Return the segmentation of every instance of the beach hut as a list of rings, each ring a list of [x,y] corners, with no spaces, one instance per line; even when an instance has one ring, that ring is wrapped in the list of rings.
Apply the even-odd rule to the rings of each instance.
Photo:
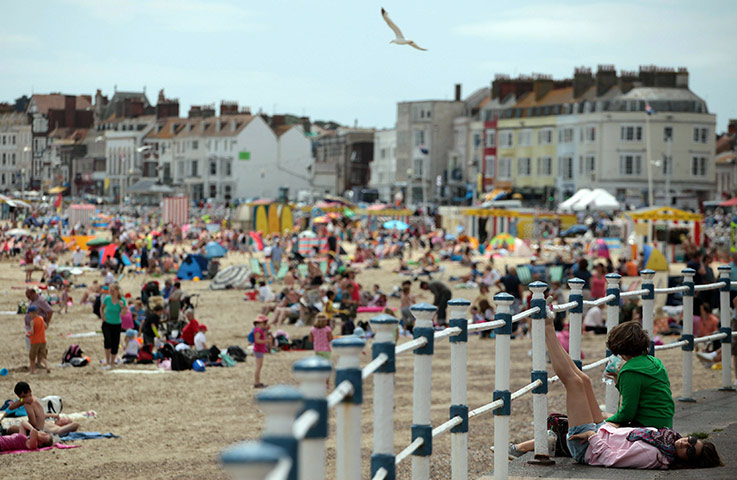
[[[190,254],[185,259],[180,266],[177,275],[178,278],[184,280],[191,280],[196,277],[202,279],[203,277],[203,272],[207,272],[208,261],[204,256],[197,254]]]
[[[663,251],[664,256],[674,262],[681,260],[682,252],[679,245],[674,242],[668,242],[668,237],[673,238],[673,231],[684,233],[692,239],[696,246],[700,246],[702,242],[702,230],[703,214],[690,212],[670,207],[650,207],[625,213],[633,222],[636,241],[638,247],[651,244]]]
[[[75,226],[78,224],[88,227],[91,225],[95,211],[95,207],[90,204],[72,204],[67,210],[67,216],[69,220],[69,226]]]
[[[163,198],[163,213],[162,217],[164,224],[168,224],[183,225],[189,223],[189,196],[173,196]]]

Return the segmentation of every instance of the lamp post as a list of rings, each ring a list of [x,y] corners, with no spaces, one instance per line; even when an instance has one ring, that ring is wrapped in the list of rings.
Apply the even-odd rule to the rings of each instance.
[[[406,172],[407,174],[407,194],[406,198],[407,200],[406,202],[408,206],[412,204],[413,195],[412,194],[412,189],[413,187],[412,182],[412,178],[413,172],[412,168],[408,168]]]

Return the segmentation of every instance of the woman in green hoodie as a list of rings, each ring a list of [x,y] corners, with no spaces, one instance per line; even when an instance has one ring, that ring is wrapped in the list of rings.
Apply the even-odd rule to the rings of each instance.
[[[616,376],[616,386],[620,394],[618,411],[606,420],[607,422],[630,427],[641,427],[672,428],[673,424],[674,404],[668,374],[661,361],[657,358],[649,355],[650,339],[647,333],[638,322],[630,321],[616,326],[610,332],[607,339],[607,346],[613,355],[619,355],[625,362]]]

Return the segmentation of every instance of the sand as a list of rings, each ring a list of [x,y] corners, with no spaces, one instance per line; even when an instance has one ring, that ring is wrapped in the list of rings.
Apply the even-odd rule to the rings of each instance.
[[[168,372],[160,375],[112,374],[99,370],[99,361],[103,356],[103,337],[69,338],[65,334],[100,330],[100,321],[91,313],[91,306],[75,304],[68,314],[55,314],[47,335],[50,359],[54,365],[51,373],[28,374],[22,315],[1,315],[2,342],[0,366],[10,369],[10,375],[0,378],[0,399],[13,398],[13,385],[20,380],[29,381],[36,396],[62,395],[65,412],[96,410],[97,420],[82,420],[82,430],[116,433],[120,438],[79,442],[83,448],[0,456],[2,478],[38,478],[49,475],[56,479],[171,479],[228,478],[218,461],[220,451],[238,441],[258,439],[264,419],[254,399],[252,358],[234,368],[210,368],[205,372]],[[185,293],[200,293],[197,319],[208,326],[208,343],[222,348],[245,344],[260,303],[244,301],[243,291],[209,291],[207,281],[184,283]],[[494,388],[494,341],[469,337],[468,396],[471,409],[491,402]],[[395,454],[409,444],[412,406],[412,354],[397,358]],[[469,478],[476,478],[492,470],[493,414],[472,418],[469,437]],[[433,360],[432,423],[436,426],[448,419],[450,396],[449,342],[445,339],[437,343]],[[16,310],[18,302],[25,300],[23,288],[24,272],[15,261],[0,263],[0,311]],[[294,362],[312,353],[291,351],[266,356],[262,379],[267,384],[296,384],[290,370]],[[530,382],[530,339],[517,339],[512,341],[512,389],[516,389]],[[513,402],[511,422],[512,440],[523,440],[532,436],[532,402],[530,394]],[[367,478],[372,444],[372,382],[365,384],[363,414],[363,478]],[[390,272],[397,262],[389,259],[380,270],[366,270],[359,275],[359,283],[368,288],[376,282],[387,292],[404,278]],[[435,438],[432,461],[432,478],[450,478],[450,434]],[[77,342],[92,359],[91,365],[81,368],[58,367],[64,349]],[[674,395],[680,395],[681,351],[675,348],[660,355],[669,369]],[[720,371],[707,370],[695,361],[694,390],[720,386]],[[604,336],[584,338],[585,363],[604,356]],[[563,389],[559,383],[550,387],[549,412],[565,412]],[[122,280],[123,291],[136,296],[148,276],[131,273]],[[331,438],[328,442],[328,470],[331,479],[335,461],[334,419],[331,415]],[[604,400],[599,368],[591,373],[598,399]],[[398,478],[410,479],[410,459],[398,466]],[[454,289],[454,297],[475,298],[476,290]],[[285,329],[293,336],[307,335],[308,328],[290,326]],[[448,264],[445,277],[467,271],[456,264]],[[244,256],[229,255],[223,265],[243,263]],[[77,281],[89,284],[99,275],[87,272]],[[82,289],[72,291],[78,303]],[[390,305],[398,307],[398,300],[390,298]],[[361,363],[371,361],[368,353]],[[427,293],[424,300],[432,301]]]

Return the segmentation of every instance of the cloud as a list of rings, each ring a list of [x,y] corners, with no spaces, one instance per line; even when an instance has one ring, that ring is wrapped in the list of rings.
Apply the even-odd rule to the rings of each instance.
[[[27,47],[32,48],[41,46],[42,42],[36,36],[18,34],[14,34],[6,32],[0,32],[0,47],[10,49],[17,49]]]
[[[216,0],[158,0],[154,1],[142,0],[114,1],[86,0],[66,0],[102,21],[118,24],[127,22],[134,23],[154,24],[167,31],[187,33],[219,33],[235,31],[249,33],[266,31],[266,19],[259,19],[256,13],[241,6],[241,2],[233,4]]]

